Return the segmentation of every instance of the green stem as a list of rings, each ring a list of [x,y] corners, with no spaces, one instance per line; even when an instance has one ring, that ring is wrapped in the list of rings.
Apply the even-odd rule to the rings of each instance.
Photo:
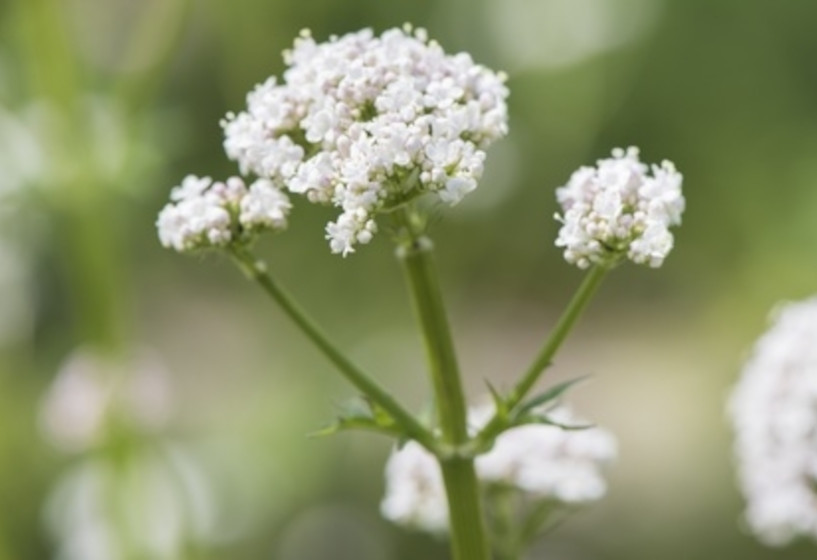
[[[512,408],[521,401],[536,382],[549,364],[562,343],[597,290],[606,274],[607,268],[595,266],[587,274],[566,308],[546,342],[512,393],[509,404]]]
[[[457,448],[469,441],[467,426],[467,410],[454,347],[432,258],[432,242],[424,237],[413,237],[410,242],[400,247],[398,254],[404,265],[416,315],[422,331],[443,439],[445,443]],[[490,556],[484,523],[478,483],[472,458],[439,457],[449,506],[450,528],[453,556],[454,560],[489,560]]]
[[[399,404],[395,398],[370,377],[351,362],[320,330],[315,324],[295,302],[290,295],[279,286],[267,272],[265,264],[257,259],[249,252],[240,248],[233,248],[231,253],[238,265],[249,278],[254,281],[271,297],[300,329],[337,368],[347,380],[375,403],[381,407],[405,430],[408,435],[436,454],[438,445],[436,440],[429,430],[420,424],[416,418]]]
[[[496,560],[519,560],[520,548],[517,536],[517,527],[518,521],[515,514],[515,497],[516,489],[505,485],[492,488],[492,494],[489,501],[493,507],[493,534],[496,542],[493,542]]]
[[[461,383],[458,364],[449,326],[443,305],[441,293],[436,277],[432,256],[433,245],[429,239],[422,237],[412,241],[410,245],[401,247],[397,254],[402,260],[406,272],[416,315],[420,324],[430,369],[431,380],[434,387],[436,406],[444,440],[453,445],[464,443],[468,437],[466,420],[467,408]]]
[[[549,519],[554,511],[554,504],[544,500],[542,503],[536,505],[533,511],[529,513],[518,534],[518,539],[519,546],[524,547],[529,546],[542,531],[545,524]]]
[[[508,396],[506,401],[507,409],[512,409],[522,401],[545,370],[593,296],[610,268],[595,265],[587,274],[541,349],[525,373]],[[477,439],[483,442],[492,438],[501,428],[503,420],[498,413],[481,431]]]
[[[440,461],[449,509],[452,555],[454,560],[491,560],[485,529],[478,484],[473,459],[454,458]]]

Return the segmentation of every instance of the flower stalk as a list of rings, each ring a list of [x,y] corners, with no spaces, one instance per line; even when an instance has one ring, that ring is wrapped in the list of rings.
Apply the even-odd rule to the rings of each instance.
[[[456,446],[467,441],[466,404],[460,378],[459,369],[450,329],[444,309],[441,293],[436,277],[432,258],[433,244],[427,237],[420,237],[398,248],[398,256],[403,263],[415,310],[421,329],[435,395],[437,412],[443,437],[446,443]]]
[[[603,266],[594,266],[588,272],[567,306],[547,340],[510,395],[508,404],[511,408],[517,405],[527,394],[545,370],[582,313],[596,292],[607,273],[608,268]]]
[[[492,544],[496,560],[519,560],[520,554],[520,543],[518,537],[517,521],[515,513],[514,491],[512,487],[499,485],[491,489],[490,499],[493,506],[492,518],[494,540]]]
[[[480,497],[478,480],[475,471],[473,459],[454,458],[440,460],[441,467],[449,509],[450,535],[453,560],[491,560],[490,552],[482,513],[483,509]]]
[[[576,291],[534,360],[510,393],[505,399],[505,411],[498,410],[494,416],[475,438],[477,447],[488,445],[504,428],[504,413],[519,405],[539,379],[589,303],[601,284],[610,268],[598,265],[591,268]]]
[[[467,410],[454,346],[432,258],[433,244],[427,237],[413,235],[409,242],[402,245],[398,250],[398,256],[403,263],[416,315],[421,328],[426,351],[443,441],[457,449],[469,441],[466,416]],[[490,560],[490,555],[483,515],[478,482],[472,457],[438,456],[446,491],[449,513],[452,552],[454,560]]]

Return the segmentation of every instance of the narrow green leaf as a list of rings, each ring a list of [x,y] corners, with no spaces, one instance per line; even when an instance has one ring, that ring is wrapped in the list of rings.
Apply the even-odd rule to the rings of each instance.
[[[545,415],[529,414],[519,418],[515,421],[514,426],[537,424],[550,425],[564,430],[575,431],[589,429],[596,426],[593,424],[589,424],[571,425],[558,422]]]
[[[485,383],[492,397],[495,406],[496,414],[502,418],[506,418],[508,414],[508,409],[507,404],[505,399],[493,385],[491,382],[486,379]]]
[[[587,379],[590,375],[586,375],[581,377],[566,381],[558,384],[550,388],[543,393],[521,404],[516,411],[514,416],[518,418],[525,415],[535,408],[553,401],[559,398],[569,389],[573,386]]]
[[[347,416],[340,417],[333,423],[321,429],[309,434],[309,437],[323,437],[333,435],[342,431],[355,430],[359,430],[370,431],[396,437],[406,437],[403,433],[393,425],[386,426],[378,424],[374,419],[368,416]]]

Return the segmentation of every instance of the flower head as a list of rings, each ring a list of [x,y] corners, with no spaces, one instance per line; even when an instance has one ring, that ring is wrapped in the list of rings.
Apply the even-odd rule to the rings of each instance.
[[[248,187],[240,177],[232,177],[223,182],[213,182],[211,178],[189,175],[171,191],[171,202],[166,205],[158,216],[157,225],[160,241],[163,246],[183,252],[209,247],[222,247],[237,239],[241,239],[261,230],[280,230],[286,227],[288,213],[291,207],[287,196],[267,180],[259,179]]]
[[[577,505],[598,500],[605,494],[607,488],[603,469],[615,459],[617,446],[615,438],[606,430],[597,427],[573,430],[567,430],[553,425],[531,424],[515,427],[501,434],[490,452],[477,458],[476,467],[482,483],[511,486],[536,499],[547,499],[568,505]],[[567,426],[578,425],[582,423],[567,407],[561,407],[547,413],[548,417],[554,421]],[[483,419],[482,424],[494,414],[493,405],[472,411],[472,417]]]
[[[564,248],[564,257],[570,263],[585,268],[593,264],[609,266],[626,257],[634,262],[659,267],[673,246],[673,237],[668,228],[680,224],[685,202],[681,192],[682,176],[668,160],[650,167],[640,162],[638,148],[631,147],[626,150],[614,149],[611,158],[599,160],[596,167],[583,167],[574,172],[567,184],[556,191],[557,199],[564,213],[555,217],[562,223],[555,245]]]
[[[817,297],[803,302],[785,305],[777,311],[772,327],[758,341],[729,400],[729,411],[736,435],[735,450],[740,484],[747,502],[745,518],[750,529],[762,541],[771,545],[781,545],[800,535],[817,539],[817,397],[817,346],[813,343],[817,335]]]
[[[319,43],[304,31],[284,57],[288,68],[281,79],[270,78],[248,94],[246,111],[228,114],[222,123],[225,133],[224,147],[229,159],[236,160],[243,175],[250,173],[269,181],[270,186],[303,195],[312,202],[332,205],[340,209],[340,215],[325,227],[332,252],[347,255],[358,244],[369,242],[377,230],[374,219],[379,214],[426,193],[434,193],[442,202],[453,205],[474,189],[482,173],[486,146],[507,133],[506,77],[474,63],[468,54],[447,55],[421,28],[412,32],[411,28],[389,30],[377,37],[368,29]]]
[[[616,441],[608,431],[596,427],[578,430],[565,430],[554,425],[532,424],[513,428],[501,433],[491,451],[476,458],[477,475],[483,488],[499,487],[516,489],[527,501],[536,502],[546,500],[566,506],[580,505],[600,499],[606,491],[604,469],[616,456]],[[396,523],[432,532],[447,530],[448,507],[439,466],[432,455],[415,442],[410,442],[391,455],[386,468],[386,494],[381,505],[383,515]],[[469,422],[473,431],[479,430],[493,416],[494,406],[484,406],[469,410]],[[567,425],[574,425],[580,422],[567,408],[561,407],[548,412],[549,418]]]

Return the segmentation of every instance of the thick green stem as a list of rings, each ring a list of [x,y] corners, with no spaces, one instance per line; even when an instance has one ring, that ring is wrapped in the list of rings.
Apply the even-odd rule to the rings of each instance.
[[[455,458],[440,461],[449,509],[452,555],[455,560],[490,560],[490,553],[485,531],[478,483],[472,459]]]
[[[254,281],[271,297],[308,338],[338,369],[347,380],[375,403],[384,409],[407,434],[431,451],[436,452],[438,446],[436,440],[429,430],[420,424],[416,418],[399,404],[394,397],[369,376],[352,363],[321,331],[299,306],[295,302],[290,295],[279,286],[266,271],[266,266],[246,250],[235,248],[231,253],[238,265],[250,279]]]
[[[432,260],[432,244],[430,240],[421,237],[413,241],[410,245],[401,247],[398,252],[405,268],[416,314],[421,328],[430,370],[431,381],[434,387],[436,406],[444,440],[453,445],[464,443],[468,437],[466,419],[467,408],[462,388],[455,350]]]
[[[520,380],[506,399],[506,404],[509,410],[518,405],[525,397],[540,377],[552,359],[597,290],[609,269],[601,266],[595,266],[587,274],[536,357]],[[477,439],[481,441],[491,440],[501,428],[502,419],[498,413],[482,430]]]
[[[400,247],[398,254],[404,265],[415,310],[422,332],[427,355],[440,425],[444,442],[456,448],[468,442],[467,419],[467,409],[453,342],[432,258],[432,242],[424,237],[415,237],[407,244]],[[440,460],[449,507],[451,541],[454,560],[490,560],[490,554],[484,523],[478,483],[472,458],[442,456]]]

